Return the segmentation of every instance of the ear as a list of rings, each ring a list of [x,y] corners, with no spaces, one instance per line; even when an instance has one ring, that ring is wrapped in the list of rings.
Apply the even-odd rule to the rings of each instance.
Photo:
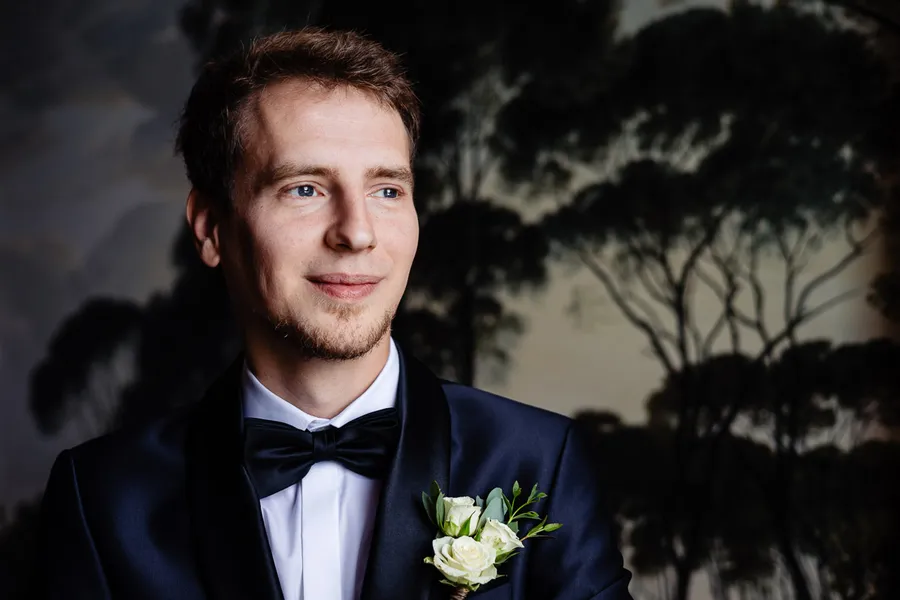
[[[210,201],[199,193],[196,189],[192,189],[188,196],[186,203],[186,217],[192,232],[195,246],[203,262],[210,267],[217,267],[221,260],[219,237],[219,231],[218,212],[214,210]]]

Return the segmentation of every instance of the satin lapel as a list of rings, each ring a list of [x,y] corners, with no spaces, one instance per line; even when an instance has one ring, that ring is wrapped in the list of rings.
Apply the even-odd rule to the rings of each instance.
[[[214,600],[284,600],[271,554],[257,496],[243,465],[242,452],[243,421],[240,394],[240,377],[243,361],[242,356],[215,382],[197,408],[190,426],[187,442],[187,488],[192,531],[201,575],[210,598]]]
[[[436,572],[422,561],[432,553],[432,542],[436,532],[427,519],[421,499],[422,492],[428,490],[432,481],[437,481],[444,490],[448,489],[450,470],[450,421],[448,404],[439,381],[423,364],[401,353],[401,367],[397,401],[401,416],[401,435],[396,455],[381,494],[363,588],[362,600],[424,600],[432,597],[432,590],[438,588]]]

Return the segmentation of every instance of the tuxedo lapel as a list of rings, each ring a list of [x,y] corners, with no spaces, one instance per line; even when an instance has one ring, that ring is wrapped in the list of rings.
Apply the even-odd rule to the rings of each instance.
[[[450,421],[448,404],[439,381],[423,364],[400,353],[400,377],[397,400],[401,418],[401,433],[397,451],[380,498],[362,593],[362,600],[425,600],[432,597],[432,590],[437,587],[434,569],[423,562],[433,552],[431,543],[437,533],[427,519],[421,499],[422,492],[429,490],[432,481],[437,481],[443,489],[448,489],[450,473]]]
[[[240,395],[240,377],[243,361],[241,356],[212,387],[196,409],[189,428],[186,451],[187,467],[187,487],[191,526],[202,580],[212,600],[284,600],[269,547],[258,498],[243,464],[242,444],[243,422]]]

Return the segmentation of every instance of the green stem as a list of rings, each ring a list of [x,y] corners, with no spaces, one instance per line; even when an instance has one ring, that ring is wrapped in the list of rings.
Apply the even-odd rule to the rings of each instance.
[[[511,517],[509,518],[510,522],[516,520],[518,517],[518,513],[531,504],[533,504],[537,502],[533,500],[525,503],[513,512]]]

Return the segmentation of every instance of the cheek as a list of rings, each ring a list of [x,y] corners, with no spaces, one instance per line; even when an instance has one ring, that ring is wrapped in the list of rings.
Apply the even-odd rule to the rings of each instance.
[[[302,256],[297,240],[285,235],[283,231],[273,226],[263,227],[250,221],[241,233],[241,260],[244,273],[249,280],[256,282],[264,296],[278,295],[280,291],[290,289],[294,285],[292,281],[300,270],[298,257]]]
[[[301,240],[281,237],[271,239],[261,246],[259,269],[259,275],[274,292],[291,293],[296,289],[302,280],[306,262],[310,252],[305,251]]]
[[[392,220],[385,230],[385,234],[387,237],[387,242],[395,264],[403,264],[407,265],[411,264],[415,255],[418,245],[419,230],[417,217],[414,212],[412,215],[408,215],[401,219]]]

